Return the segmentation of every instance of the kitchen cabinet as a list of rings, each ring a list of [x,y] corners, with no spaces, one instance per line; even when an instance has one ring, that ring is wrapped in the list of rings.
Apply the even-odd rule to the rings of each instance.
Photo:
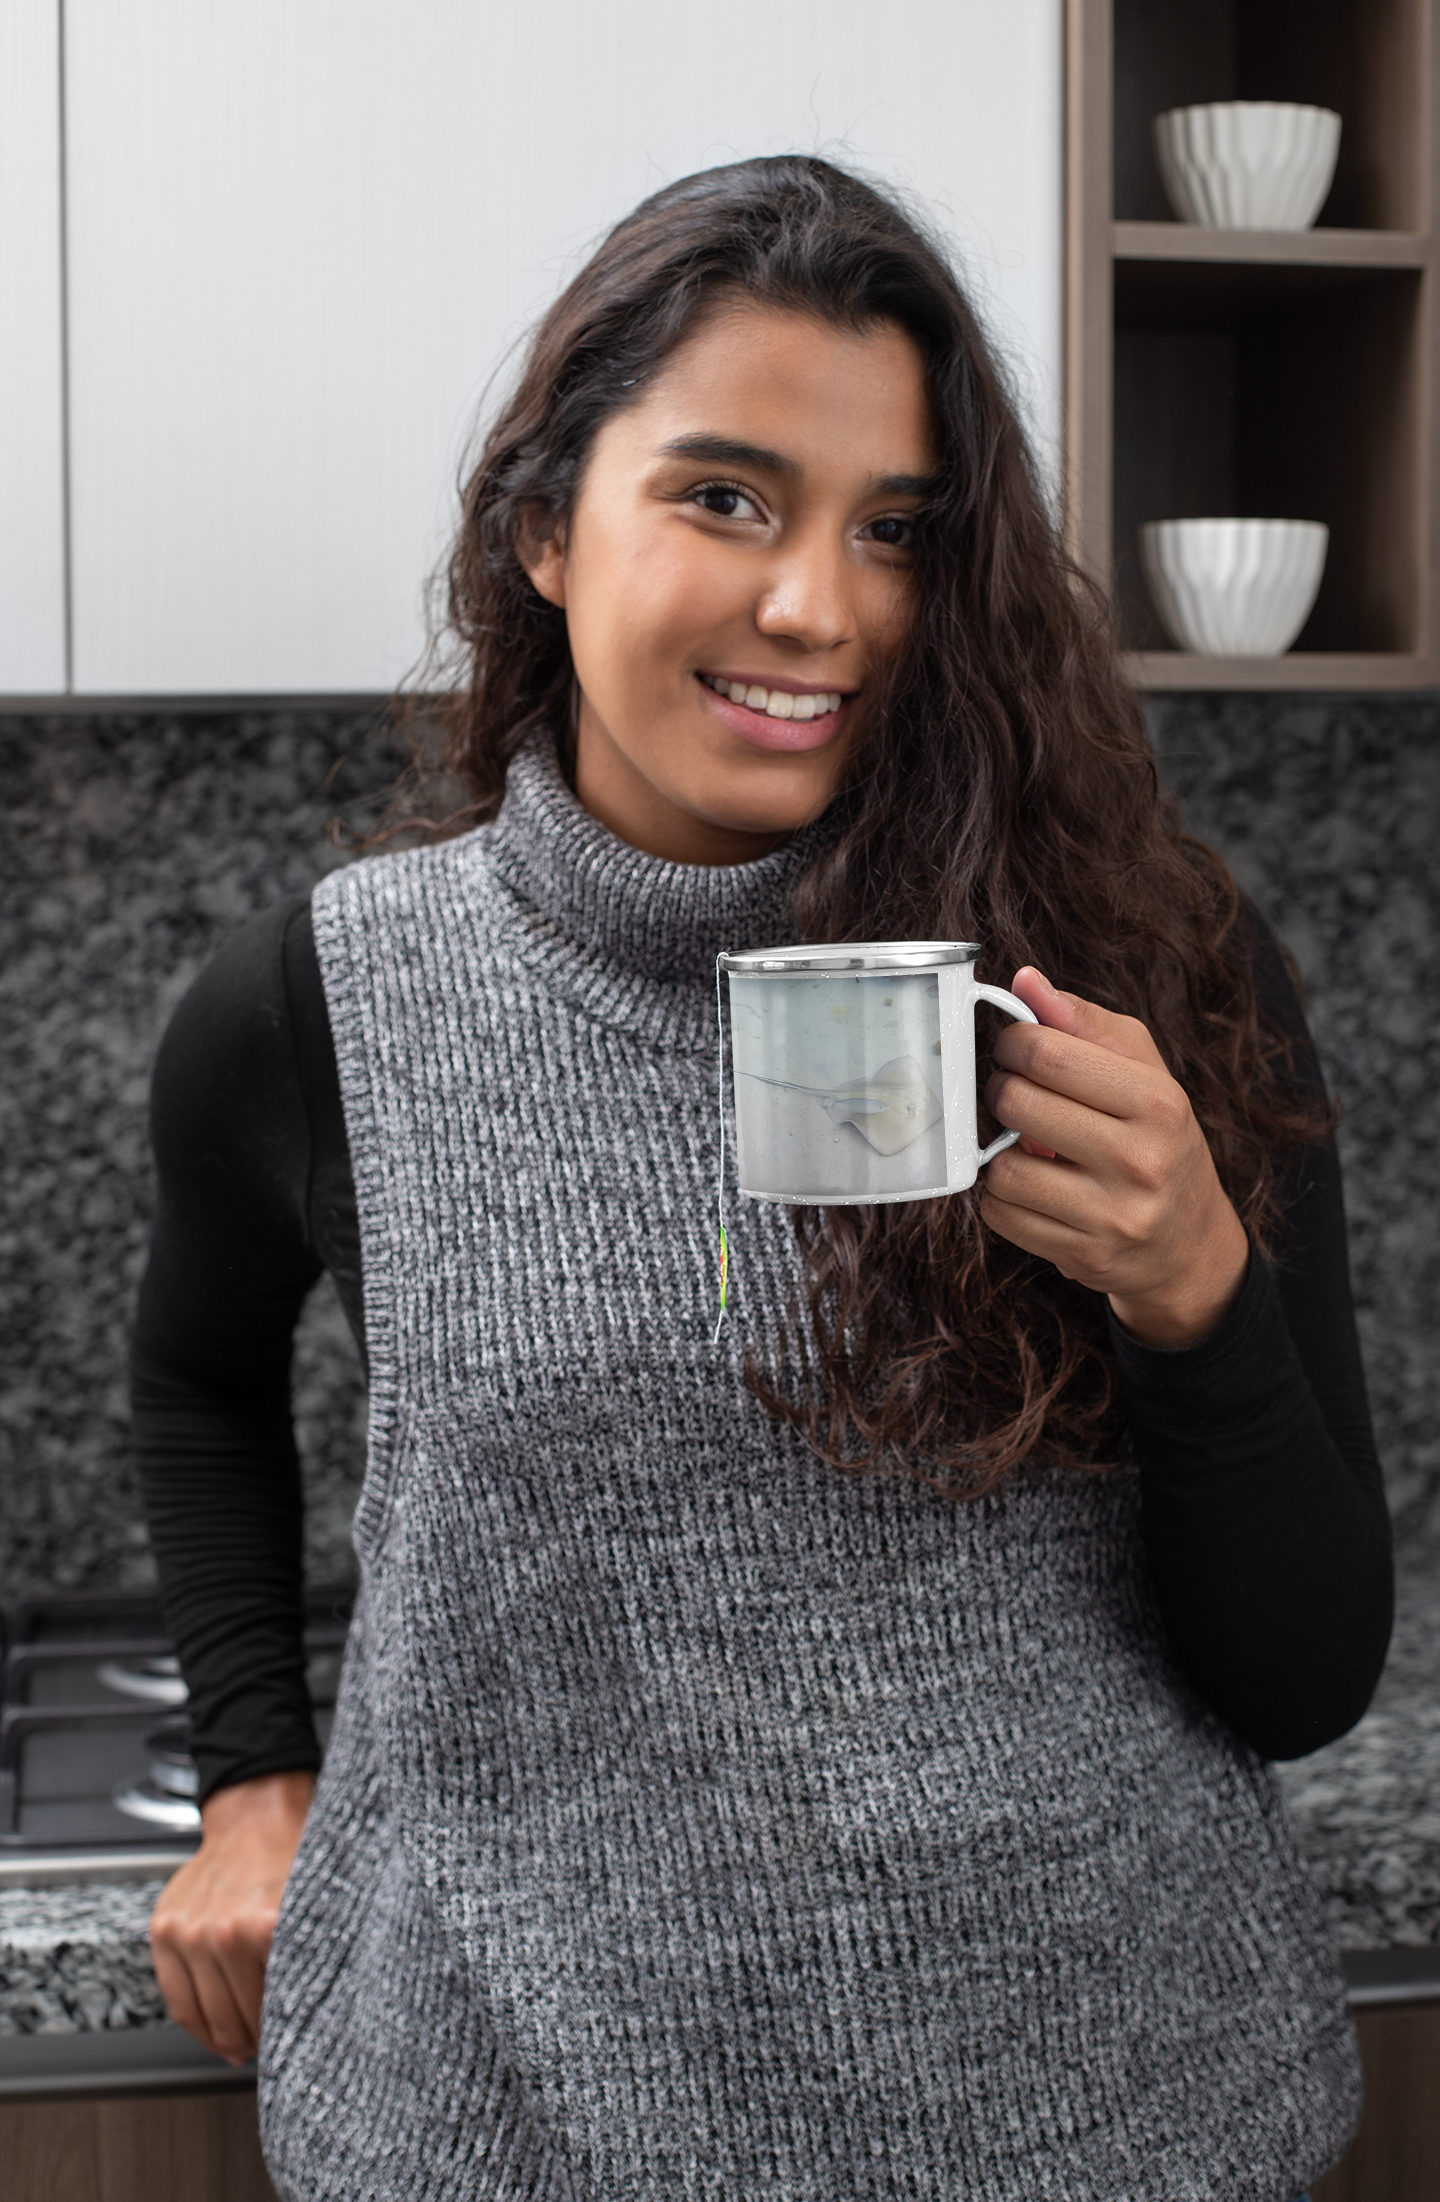
[[[1361,2010],[1356,2017],[1365,2078],[1365,2106],[1360,2134],[1340,2166],[1314,2186],[1312,2202],[1432,2202],[1440,2188],[1440,2002],[1431,2001],[1389,2008]]]
[[[1067,0],[1067,502],[1075,550],[1090,570],[1113,584],[1134,677],[1147,688],[1404,688],[1440,683],[1436,452],[1432,418],[1436,373],[1435,0]],[[1141,578],[1136,531],[1147,520],[1225,515],[1322,520],[1331,530],[1322,591],[1292,653],[1267,659],[1209,658],[1169,648]],[[1149,134],[1154,115],[1176,106],[1231,99],[1291,100],[1336,109],[1343,119],[1338,169],[1317,226],[1308,232],[1215,231],[1176,222],[1165,199]]]
[[[61,690],[67,685],[63,399],[60,49],[56,0],[7,0],[0,12],[0,693]]]
[[[261,2158],[253,2088],[208,2092],[87,2096],[0,2104],[0,2160],[5,2164],[4,2191],[8,2202],[276,2202]]]
[[[281,0],[67,0],[63,12],[71,690],[90,697],[383,693],[413,664],[423,646],[422,583],[445,551],[466,435],[492,373],[503,382],[525,330],[609,222],[666,179],[743,154],[802,146],[856,160],[919,194],[959,244],[1017,376],[1042,449],[1058,450],[1062,271],[1062,0],[902,0],[879,12],[866,0],[736,0],[718,16],[707,0],[629,0],[618,10],[564,0],[539,10],[484,0],[317,0],[301,10]],[[3,688],[49,685],[51,661]]]

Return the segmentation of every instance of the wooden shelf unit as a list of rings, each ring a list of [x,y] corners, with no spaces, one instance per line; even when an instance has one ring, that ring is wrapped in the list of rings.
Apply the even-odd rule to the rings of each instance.
[[[1067,0],[1067,509],[1072,545],[1085,567],[1113,586],[1133,677],[1144,688],[1354,689],[1440,687],[1440,492],[1433,421],[1440,345],[1435,256],[1437,0]],[[1322,519],[1331,529],[1325,581],[1296,647],[1281,658],[1204,658],[1169,647],[1140,573],[1137,529],[1149,519],[1232,516]],[[1343,127],[1336,179],[1317,226],[1306,232],[1224,232],[1182,224],[1171,217],[1154,159],[1150,120],[1168,107],[1228,98],[1291,99],[1338,109]]]

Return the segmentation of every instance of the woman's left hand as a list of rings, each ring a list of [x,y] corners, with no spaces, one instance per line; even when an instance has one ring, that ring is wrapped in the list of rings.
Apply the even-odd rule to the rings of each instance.
[[[1062,1274],[1106,1295],[1119,1321],[1144,1343],[1171,1348],[1195,1344],[1213,1328],[1233,1301],[1246,1274],[1249,1250],[1246,1233],[1219,1181],[1210,1150],[1184,1091],[1170,1075],[1145,1024],[1056,989],[1032,966],[1017,973],[1013,990],[1038,1016],[1040,1025],[1009,1024],[994,1051],[1000,1067],[987,1084],[985,1101],[1001,1126],[1021,1132],[1023,1141],[995,1158],[985,1170],[982,1215],[989,1226],[1013,1244],[1053,1262]]]

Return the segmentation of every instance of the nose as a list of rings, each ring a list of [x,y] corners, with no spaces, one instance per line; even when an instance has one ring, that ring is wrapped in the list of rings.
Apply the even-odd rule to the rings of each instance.
[[[795,642],[807,651],[825,652],[857,639],[857,618],[844,544],[817,526],[792,539],[769,576],[755,611],[757,629],[769,638]]]

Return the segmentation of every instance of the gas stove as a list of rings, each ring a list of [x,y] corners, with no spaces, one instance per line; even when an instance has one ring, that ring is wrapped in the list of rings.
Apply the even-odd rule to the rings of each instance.
[[[65,1596],[21,1603],[0,1611],[4,1658],[0,1673],[0,1882],[70,1879],[83,1866],[86,1877],[125,1878],[179,1861],[199,1843],[198,1773],[189,1749],[187,1691],[157,1603],[141,1597]],[[322,1744],[328,1738],[347,1626],[349,1591],[316,1591],[307,1598],[307,1678]]]

